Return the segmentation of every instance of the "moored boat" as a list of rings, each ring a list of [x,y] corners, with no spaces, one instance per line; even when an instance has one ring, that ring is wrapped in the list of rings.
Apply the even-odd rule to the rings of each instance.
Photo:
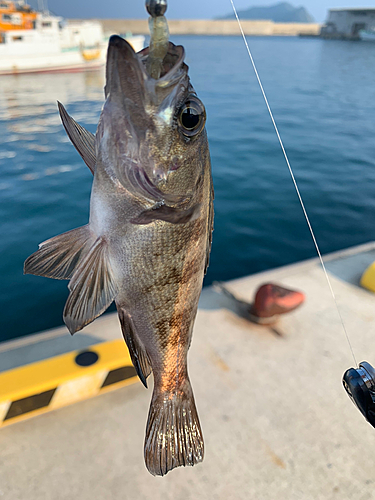
[[[24,29],[34,29],[37,16],[37,12],[33,11],[30,6],[26,5],[23,1],[14,2],[8,0],[0,1],[0,32],[4,31]]]
[[[0,75],[41,72],[68,72],[90,70],[100,68],[105,64],[106,48],[107,43],[100,23],[95,21],[65,22],[63,18],[52,15],[48,12],[36,12],[22,2],[16,2],[0,1]],[[129,36],[128,40],[133,46],[136,51],[141,50],[144,44],[144,36]]]
[[[375,28],[371,28],[371,29],[364,30],[360,30],[359,32],[359,36],[361,40],[366,41],[375,41]]]

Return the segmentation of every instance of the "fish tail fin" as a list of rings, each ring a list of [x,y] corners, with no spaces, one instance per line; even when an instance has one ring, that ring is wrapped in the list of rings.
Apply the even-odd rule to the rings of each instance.
[[[151,474],[163,476],[173,469],[180,466],[193,466],[202,461],[204,456],[204,446],[203,437],[191,387],[188,378],[185,383],[185,390],[174,393],[162,393],[155,387],[149,413],[146,431],[144,454],[146,467]]]

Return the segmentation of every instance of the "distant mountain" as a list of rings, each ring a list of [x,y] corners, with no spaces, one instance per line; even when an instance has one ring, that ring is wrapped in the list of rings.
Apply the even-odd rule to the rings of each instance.
[[[287,2],[281,2],[276,4],[264,7],[260,6],[256,7],[256,6],[246,9],[238,11],[239,18],[242,20],[271,20],[275,22],[282,22],[313,23],[315,20],[304,7],[295,7]],[[234,13],[218,18],[216,19],[234,19]]]

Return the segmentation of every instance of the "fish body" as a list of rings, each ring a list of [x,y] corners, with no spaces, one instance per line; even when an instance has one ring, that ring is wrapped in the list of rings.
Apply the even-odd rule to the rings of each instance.
[[[109,42],[105,93],[106,98],[95,137],[88,133],[67,114],[63,106],[59,105],[63,123],[71,140],[94,175],[90,206],[90,224],[43,242],[38,252],[28,257],[24,272],[61,279],[69,279],[70,292],[64,311],[64,320],[72,334],[81,329],[102,313],[115,300],[124,337],[137,372],[144,385],[152,370],[154,377],[154,388],[146,430],[145,449],[145,464],[152,474],[161,475],[180,465],[193,465],[203,460],[204,450],[203,439],[187,369],[187,357],[204,274],[206,270],[210,251],[213,220],[213,192],[209,151],[205,127],[205,111],[190,82],[183,49],[170,43],[159,80],[152,79],[146,72],[148,48],[136,55],[128,43],[116,35]]]

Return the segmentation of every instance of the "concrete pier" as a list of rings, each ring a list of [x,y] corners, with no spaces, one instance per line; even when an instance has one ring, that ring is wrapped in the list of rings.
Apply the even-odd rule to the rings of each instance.
[[[240,35],[238,24],[236,20],[182,20],[168,19],[169,28],[171,35],[213,35],[236,36]],[[301,34],[316,35],[320,34],[321,25],[316,23],[277,23],[267,20],[243,20],[241,22],[245,35],[254,36],[297,36]],[[128,33],[148,35],[149,31],[147,19],[97,19],[102,25],[105,33],[109,34],[114,33],[124,34]]]
[[[168,500],[211,499],[353,500],[373,498],[375,432],[351,402],[342,388],[341,379],[343,372],[354,364],[337,311],[318,260],[314,259],[229,282],[227,286],[239,298],[250,301],[258,285],[270,281],[306,293],[306,303],[299,309],[284,317],[272,328],[255,325],[237,316],[230,299],[208,287],[203,290],[189,357],[189,369],[206,444],[205,462],[193,468],[178,468],[162,479],[150,476],[143,464],[143,439],[151,393],[139,383],[0,429],[0,499],[63,500],[68,498],[84,500],[114,500],[123,499]],[[324,257],[342,315],[358,361],[366,360],[375,364],[375,295],[359,287],[359,278],[366,267],[375,260],[375,242]],[[100,341],[121,338],[117,317],[111,313],[97,320],[71,339],[66,329],[62,328],[0,345],[0,355],[19,364],[25,355],[29,363],[41,356],[41,351],[55,355]]]

